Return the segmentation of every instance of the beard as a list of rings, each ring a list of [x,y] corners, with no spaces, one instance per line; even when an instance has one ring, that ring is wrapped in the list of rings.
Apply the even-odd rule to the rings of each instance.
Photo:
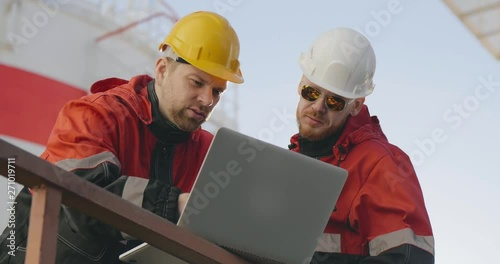
[[[300,120],[297,120],[297,122],[299,130],[299,134],[304,138],[311,141],[319,141],[328,137],[335,133],[335,131],[329,131],[326,129],[312,128],[309,126],[305,125],[301,125]]]
[[[302,137],[308,140],[315,141],[319,141],[329,137],[338,132],[338,128],[337,127],[330,125],[323,124],[323,125],[315,127],[308,124],[303,119],[309,118],[307,116],[313,117],[321,121],[326,121],[326,114],[321,114],[317,112],[313,111],[309,111],[305,112],[301,115],[298,109],[297,110],[296,116],[299,133]]]
[[[179,110],[173,113],[172,118],[172,122],[181,130],[187,132],[193,132],[197,130],[202,124],[208,120],[211,115],[211,111],[202,108],[202,112],[206,113],[206,118],[202,120],[199,120],[190,116],[188,112],[192,111],[186,107]]]

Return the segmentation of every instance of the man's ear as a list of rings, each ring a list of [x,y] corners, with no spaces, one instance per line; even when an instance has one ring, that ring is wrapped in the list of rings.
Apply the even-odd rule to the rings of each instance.
[[[363,98],[358,98],[354,100],[353,104],[354,104],[350,112],[351,117],[352,116],[356,116],[360,112],[365,101],[365,97],[361,97]]]
[[[155,82],[157,82],[160,86],[165,78],[166,73],[167,75],[167,67],[169,62],[167,58],[162,57],[157,60],[155,67]]]

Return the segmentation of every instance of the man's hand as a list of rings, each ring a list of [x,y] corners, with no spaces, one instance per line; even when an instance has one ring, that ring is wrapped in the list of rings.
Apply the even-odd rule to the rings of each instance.
[[[190,194],[191,193],[183,193],[179,195],[178,200],[178,210],[180,216],[185,207]]]

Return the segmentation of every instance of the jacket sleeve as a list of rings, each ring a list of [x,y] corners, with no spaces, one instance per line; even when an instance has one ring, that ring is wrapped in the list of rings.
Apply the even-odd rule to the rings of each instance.
[[[150,175],[122,175],[120,162],[116,155],[119,144],[118,133],[123,133],[120,123],[125,119],[130,118],[127,109],[116,109],[110,110],[105,103],[106,98],[100,98],[100,104],[82,99],[73,101],[65,105],[58,117],[48,142],[47,148],[41,157],[107,190],[172,222],[177,222],[177,200],[180,193],[179,188],[154,180],[145,179]],[[115,229],[81,213],[74,209],[63,206],[61,216],[75,233],[80,233],[84,236],[89,233],[117,241],[124,238],[131,239],[127,235]],[[139,152],[132,155],[140,155]]]
[[[421,264],[434,263],[434,240],[429,218],[425,206],[422,192],[417,178],[408,156],[403,153],[397,152],[397,154],[389,154],[380,159],[367,178],[355,199],[351,208],[349,219],[349,225],[366,239],[369,257],[362,261],[363,264],[376,263],[417,263]]]

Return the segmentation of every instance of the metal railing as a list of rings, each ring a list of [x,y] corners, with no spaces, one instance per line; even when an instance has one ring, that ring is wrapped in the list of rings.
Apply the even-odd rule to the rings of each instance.
[[[28,152],[0,139],[0,174],[5,176],[9,175],[9,181],[15,177],[15,181],[31,189],[33,195],[29,228],[26,258],[25,263],[36,264],[49,264],[55,263],[55,258],[60,206],[65,204],[101,221],[107,223],[136,238],[146,242],[159,249],[190,263],[249,263],[244,260],[213,244],[195,235],[140,207],[136,206],[120,197],[105,190]]]

